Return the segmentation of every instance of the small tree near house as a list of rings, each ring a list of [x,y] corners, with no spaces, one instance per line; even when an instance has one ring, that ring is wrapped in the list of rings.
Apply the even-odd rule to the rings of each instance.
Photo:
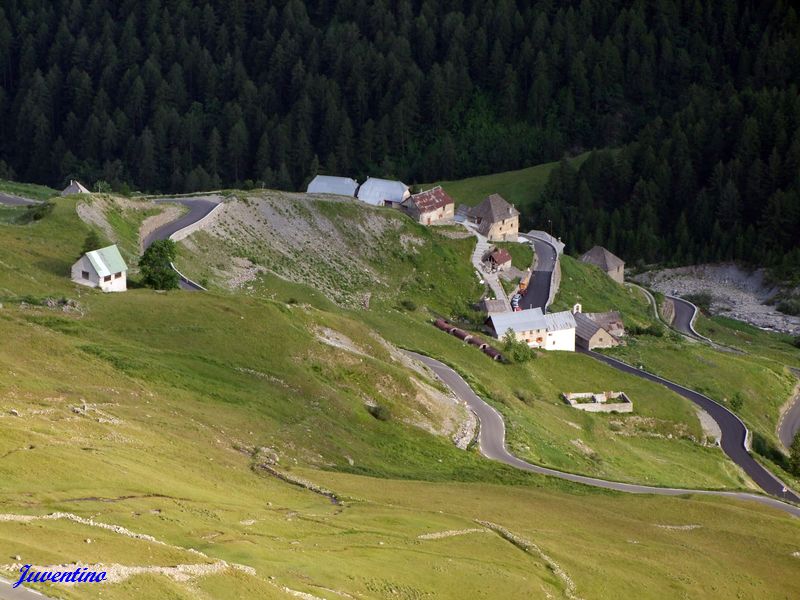
[[[171,264],[175,260],[176,244],[171,240],[160,240],[151,244],[145,251],[138,262],[142,276],[142,280],[145,285],[154,289],[163,290],[176,289],[179,285],[179,275],[172,269]]]
[[[536,357],[533,350],[523,341],[518,340],[513,330],[509,328],[503,337],[503,348],[506,356],[510,361],[519,363],[528,361]]]
[[[79,257],[91,251],[98,250],[106,245],[101,237],[93,228],[87,235],[83,243]]]

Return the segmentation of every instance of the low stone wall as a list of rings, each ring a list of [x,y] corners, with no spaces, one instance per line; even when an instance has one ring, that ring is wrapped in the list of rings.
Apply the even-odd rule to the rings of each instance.
[[[170,239],[177,242],[187,237],[196,231],[202,229],[208,225],[223,210],[224,205],[221,201],[216,207],[209,212],[206,216],[192,224],[174,233],[170,237]]]
[[[633,412],[633,403],[624,392],[596,393],[587,392],[589,393],[562,393],[562,398],[573,408],[587,412],[602,413],[628,413]],[[613,400],[622,399],[622,402],[607,402],[609,394],[613,394],[610,399]],[[581,403],[577,400],[592,398],[592,402]]]
[[[561,280],[561,265],[560,260],[556,260],[554,269],[551,275],[550,293],[548,300],[548,306],[552,304],[559,289]]]
[[[572,405],[572,407],[586,412],[603,413],[610,413],[614,412],[619,413],[628,413],[633,412],[633,404],[629,402],[627,403],[616,403],[612,404],[606,403],[577,403]]]
[[[670,325],[674,322],[675,314],[675,307],[673,299],[665,298],[661,305],[661,316],[666,323]]]

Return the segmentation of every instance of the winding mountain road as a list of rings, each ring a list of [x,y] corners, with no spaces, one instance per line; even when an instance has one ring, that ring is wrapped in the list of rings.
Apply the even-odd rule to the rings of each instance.
[[[500,413],[480,398],[454,370],[438,360],[409,351],[404,351],[408,356],[425,364],[461,399],[466,403],[479,419],[480,425],[478,440],[480,451],[486,457],[525,471],[551,476],[581,484],[629,493],[675,496],[686,494],[711,495],[758,502],[786,512],[800,518],[800,507],[780,500],[778,498],[743,492],[731,492],[658,487],[610,481],[561,471],[528,463],[508,452],[505,445],[505,423]],[[800,503],[800,498],[789,492],[780,497]],[[773,476],[771,481],[781,485]],[[723,441],[726,432],[723,428]]]
[[[156,229],[145,238],[143,244],[144,248],[149,247],[153,242],[168,239],[174,234],[181,230],[194,224],[207,216],[218,206],[219,202],[204,198],[193,198],[180,199],[167,198],[151,200],[156,203],[163,203],[180,204],[189,208],[188,212],[177,219],[166,224]],[[202,287],[181,274],[173,265],[173,267],[180,276],[179,284],[182,289],[189,291],[204,291]]]
[[[153,202],[163,204],[163,203],[180,204],[189,208],[188,212],[177,219],[156,229],[147,236],[144,241],[145,249],[155,241],[168,239],[172,235],[206,217],[219,203],[212,200],[201,198],[196,199],[162,199],[152,200]]]
[[[699,340],[708,341],[705,337],[698,334],[694,327],[694,321],[699,311],[696,305],[688,301],[678,297],[672,296],[665,296],[669,299],[673,301],[675,315],[672,324],[673,327],[685,335]]]
[[[778,436],[781,442],[786,449],[790,448],[796,435],[800,432],[800,393],[795,398],[793,404],[784,412],[779,421],[778,426]],[[791,371],[800,379],[800,369],[792,368]]]

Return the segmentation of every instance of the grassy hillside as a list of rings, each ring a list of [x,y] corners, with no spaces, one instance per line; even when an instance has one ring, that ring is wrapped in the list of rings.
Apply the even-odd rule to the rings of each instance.
[[[559,290],[552,305],[552,310],[571,310],[575,303],[581,303],[584,312],[600,312],[616,310],[621,313],[627,326],[631,325],[645,327],[654,323],[654,312],[640,291],[619,284],[610,279],[600,268],[582,262],[565,254],[560,258],[562,275]]]
[[[21,183],[0,179],[0,193],[4,193],[29,199],[38,200],[47,200],[59,194],[58,191],[43,185]]]
[[[473,206],[477,204],[492,193],[498,193],[524,213],[540,195],[547,181],[552,170],[557,166],[559,162],[551,162],[533,166],[524,169],[468,178],[463,180],[438,182],[434,185],[441,185],[457,202]],[[589,155],[588,152],[570,159],[571,164],[577,169]]]
[[[717,317],[712,320],[701,317],[697,323],[700,332],[723,344],[740,349],[740,353],[715,350],[706,345],[688,341],[666,329],[662,338],[646,335],[629,337],[627,346],[607,351],[615,356],[698,390],[721,402],[736,412],[764,441],[767,454],[775,458],[778,446],[775,429],[781,408],[791,395],[797,380],[786,367],[800,368],[800,349],[795,348],[790,337],[762,331],[735,320]],[[627,326],[647,327],[651,325],[661,328],[654,320],[652,309],[638,290],[617,284],[595,267],[585,264],[565,255],[562,259],[562,283],[552,309],[563,310],[571,308],[575,302],[582,302],[584,312],[601,311],[615,309],[621,312]],[[779,476],[790,482],[798,481],[786,472],[779,469]],[[771,464],[776,471],[781,467]]]
[[[454,366],[509,419],[510,447],[525,457],[569,470],[659,484],[735,487],[746,485],[719,451],[701,445],[699,425],[688,403],[659,387],[620,376],[580,355],[548,354],[524,365],[499,365],[430,326],[431,309],[456,315],[479,290],[468,262],[471,240],[451,240],[383,210],[306,207],[315,222],[332,224],[321,250],[308,248],[297,282],[260,271],[251,282],[229,291],[210,267],[232,261],[234,249],[265,261],[275,256],[275,245],[237,247],[213,232],[193,237],[181,248],[181,266],[210,274],[218,284],[210,294],[140,290],[106,295],[71,285],[64,273],[89,229],[75,215],[74,201],[65,201],[45,220],[24,226],[0,225],[0,339],[14,341],[0,346],[0,553],[39,565],[102,561],[118,579],[113,585],[57,588],[65,598],[197,598],[286,597],[297,591],[320,597],[418,598],[423,597],[529,598],[533,595],[608,597],[637,588],[641,597],[662,597],[665,586],[678,595],[728,596],[731,590],[752,589],[766,595],[791,596],[798,592],[795,578],[773,576],[792,569],[798,529],[796,521],[768,509],[718,500],[630,497],[525,474],[455,448],[448,436],[459,414],[434,380],[413,370],[386,341],[437,356]],[[336,304],[330,289],[306,284],[322,277],[324,248],[360,250],[355,260],[380,284],[367,309]],[[633,419],[578,414],[556,398],[566,387],[629,389],[638,407]],[[343,503],[272,476],[269,469],[315,482],[335,492]],[[475,520],[494,522],[537,545],[525,551]],[[379,225],[374,219],[384,219],[385,253],[372,254],[363,246]],[[76,306],[37,306],[33,300],[63,295],[77,302]],[[110,523],[153,538],[132,537],[91,524]],[[341,292],[363,290],[346,277],[329,281]],[[195,249],[207,241],[220,251],[215,260]],[[141,215],[120,211],[124,233]],[[404,241],[419,252],[406,256],[390,250]],[[369,406],[388,408],[388,420],[374,418]],[[198,575],[184,580],[174,566],[184,565]],[[10,579],[16,569],[8,557],[0,569]],[[57,510],[76,518],[38,520]],[[463,535],[418,536],[478,528]],[[737,564],[735,577],[714,565]],[[260,237],[274,231],[251,223]],[[687,573],[679,582],[668,574]]]

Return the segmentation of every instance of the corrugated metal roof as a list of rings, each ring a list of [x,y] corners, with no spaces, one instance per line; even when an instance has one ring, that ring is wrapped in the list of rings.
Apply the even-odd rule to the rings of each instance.
[[[454,204],[454,201],[439,185],[429,190],[411,196],[403,203],[406,205],[413,203],[420,213],[429,212],[446,206],[450,204]]]
[[[515,312],[509,312],[493,314],[489,317],[496,333],[501,336],[509,329],[515,332],[546,329],[546,320],[540,308],[533,308]]]
[[[382,205],[387,201],[399,203],[403,201],[408,195],[408,186],[401,182],[376,178],[368,178],[360,187],[358,193],[358,198],[366,203],[377,206]]]
[[[501,264],[512,261],[512,257],[508,251],[504,248],[497,248],[490,254],[490,258],[497,264]]]
[[[548,332],[572,329],[576,329],[576,322],[573,314],[569,311],[561,311],[563,312],[549,313],[544,316],[547,325],[546,326]]]
[[[358,183],[354,180],[350,178],[333,176],[318,175],[308,184],[307,193],[327,194],[331,194],[354,197],[358,188]]]
[[[121,272],[127,271],[127,266],[116,245],[112,245],[107,247],[85,253],[87,257],[96,271],[99,277],[103,277]]]

